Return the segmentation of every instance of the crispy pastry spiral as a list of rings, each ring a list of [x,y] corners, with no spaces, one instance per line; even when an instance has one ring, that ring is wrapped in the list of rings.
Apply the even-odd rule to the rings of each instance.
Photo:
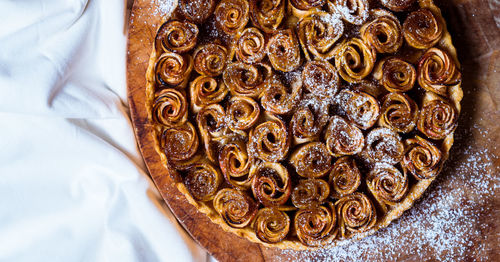
[[[414,85],[417,75],[416,71],[413,65],[397,57],[389,57],[389,58],[382,60],[380,69],[381,69],[379,82],[384,88],[390,92],[406,92],[412,89]]]
[[[266,53],[266,41],[264,36],[258,29],[254,27],[244,29],[238,40],[236,54],[239,61],[250,64],[252,63],[259,62],[265,57]]]
[[[294,188],[291,195],[291,199],[294,206],[298,208],[306,208],[310,206],[314,206],[321,205],[326,200],[330,193],[330,189],[328,183],[323,180],[319,179],[308,179],[304,180],[300,180],[298,185]]]
[[[340,46],[336,54],[335,59],[335,65],[338,70],[341,77],[346,81],[350,83],[354,83],[359,82],[363,79],[370,74],[374,66],[375,60],[375,54],[373,50],[368,46],[362,40],[358,38],[353,38],[343,42]]]
[[[430,48],[420,59],[418,69],[418,81],[421,87],[427,90],[446,97],[448,93],[448,87],[457,84],[461,81],[461,74],[452,58],[443,50],[436,48]]]
[[[350,124],[341,117],[337,116],[333,116],[328,127],[327,128],[325,134],[326,147],[327,147],[329,153],[335,157],[339,157],[345,155],[353,155],[361,152],[364,146],[364,137],[362,132],[359,128],[355,126]]]
[[[217,6],[214,12],[215,16],[216,26],[220,29],[224,31],[227,35],[234,36],[244,28],[247,23],[249,19],[249,4],[247,0],[221,0]]]
[[[367,135],[366,140],[366,147],[365,149],[368,156],[373,163],[383,162],[390,164],[394,164],[398,163],[402,159],[404,152],[404,148],[403,144],[399,135],[390,129],[386,128],[375,128]]]
[[[455,129],[457,125],[458,119],[458,113],[454,106],[447,101],[441,98],[436,98],[435,100],[424,102],[424,104],[417,122],[417,126],[418,130],[431,139],[438,140],[443,139]]]
[[[308,178],[318,178],[323,176],[330,171],[332,158],[324,144],[320,142],[311,142],[302,146],[294,151],[291,156],[289,162],[295,167],[296,171],[300,176]]]
[[[308,10],[313,8],[320,7],[327,1],[325,0],[290,0],[290,2],[292,5],[294,7],[301,10]]]
[[[252,177],[249,176],[250,168],[253,162],[252,156],[247,153],[246,146],[243,141],[235,141],[227,144],[223,146],[219,154],[219,163],[223,174],[226,181],[233,186],[241,189],[245,189],[250,187]]]
[[[155,75],[156,81],[158,85],[164,85],[179,88],[184,88],[187,83],[188,79],[193,68],[193,61],[190,55],[182,55],[170,52],[164,52],[158,59],[155,66]]]
[[[272,75],[272,68],[268,65],[263,63],[251,64],[247,64],[240,62],[235,62],[227,66],[227,67],[223,74],[223,80],[230,90],[233,96],[246,96],[254,98],[257,98],[267,86],[269,80]]]
[[[413,130],[416,124],[419,112],[417,104],[411,99],[408,95],[399,93],[388,93],[382,100],[382,112],[379,121],[380,126],[390,128],[398,132],[403,133],[407,133]]]
[[[213,145],[214,139],[221,138],[224,134],[225,121],[224,123],[225,115],[224,108],[218,104],[210,104],[210,105],[203,107],[198,113],[196,118],[198,126],[199,131],[203,141],[208,159],[215,163],[217,159],[216,145]]]
[[[270,61],[274,69],[285,72],[289,72],[294,70],[298,68],[301,64],[301,59],[300,48],[297,40],[292,30],[288,29],[287,30],[283,30],[276,33],[270,38],[267,47],[267,54]]]
[[[199,76],[190,83],[190,97],[191,103],[194,112],[198,112],[201,108],[210,104],[214,104],[218,103],[222,101],[229,91],[223,82],[209,76]]]
[[[287,235],[289,231],[290,227],[290,218],[285,212],[281,211],[276,208],[262,208],[257,212],[254,223],[254,229],[258,238],[262,241],[268,243],[276,243],[282,241]]]
[[[302,76],[303,84],[306,90],[315,95],[327,97],[332,97],[337,94],[339,88],[340,82],[339,77],[337,71],[333,65],[327,61],[321,60],[307,62],[302,72]]]
[[[372,96],[364,92],[350,91],[352,90],[344,89],[339,93],[340,100],[340,104],[341,108],[345,111],[348,118],[351,122],[360,128],[364,130],[368,129],[374,125],[378,118],[380,113],[380,107],[377,100]]]
[[[189,51],[194,48],[197,42],[199,31],[198,27],[196,25],[186,21],[182,22],[177,20],[172,20],[167,22],[166,22],[160,27],[155,39],[155,47],[158,52],[164,52],[169,51],[179,53],[184,53]]]
[[[233,96],[229,101],[226,112],[227,118],[227,123],[230,129],[234,131],[239,130],[246,130],[255,125],[259,117],[260,113],[260,108],[258,103],[249,97],[237,96]]]
[[[406,152],[402,162],[403,167],[414,175],[418,180],[428,179],[436,176],[439,172],[441,164],[442,154],[438,147],[437,147],[432,143],[418,136],[417,137],[405,140],[405,150]]]
[[[182,125],[186,122],[188,113],[188,106],[185,95],[180,91],[172,88],[168,88],[160,91],[156,94],[156,98],[154,102],[153,109],[153,120],[165,126],[170,127],[175,126]]]
[[[247,226],[252,220],[257,212],[259,206],[252,199],[244,193],[238,190],[229,188],[225,188],[220,190],[216,195],[213,201],[214,208],[228,225],[234,228],[243,228]]]
[[[381,0],[381,3],[387,8],[393,11],[399,12],[404,11],[409,8],[412,4],[416,2],[416,0]]]
[[[255,198],[266,207],[279,206],[284,204],[289,199],[291,192],[291,178],[286,168],[282,165],[278,163],[266,162],[261,162],[259,165],[253,166],[250,171],[250,175],[252,178],[252,191]]]
[[[300,20],[297,26],[297,34],[304,53],[307,60],[312,60],[314,57],[327,60],[332,59],[335,55],[335,45],[338,39],[343,35],[344,29],[344,25],[342,21],[339,17],[322,11],[318,11],[310,14]]]
[[[376,211],[374,206],[368,197],[362,193],[356,191],[355,193],[345,196],[338,200],[335,204],[336,209],[339,223],[340,230],[342,237],[346,237],[349,232],[354,233],[359,233],[364,232],[372,228],[376,221]]]
[[[341,15],[344,20],[352,24],[361,25],[368,19],[369,15],[369,5],[368,0],[328,0],[328,5],[331,12],[335,12]]]
[[[411,46],[418,49],[425,49],[429,48],[433,46],[441,39],[443,32],[443,27],[441,23],[431,10],[423,8],[409,14],[403,24],[403,33],[407,43]]]
[[[278,79],[274,79],[269,82],[268,89],[264,90],[263,95],[261,99],[261,104],[264,109],[269,112],[280,115],[287,114],[293,110],[301,95],[301,86],[299,85],[294,86],[292,90],[287,90],[288,88],[284,85]]]
[[[208,201],[213,199],[222,181],[222,177],[219,170],[207,161],[201,161],[189,167],[186,171],[187,173],[184,179],[184,183],[193,197],[197,200],[202,201]]]
[[[345,156],[338,159],[333,166],[332,170],[330,173],[328,183],[331,188],[331,193],[332,197],[339,199],[345,196],[353,193],[357,190],[361,183],[361,174],[358,168],[354,159],[348,156]]]
[[[266,33],[270,34],[274,32],[280,25],[283,20],[286,13],[285,7],[286,3],[286,0],[250,0],[251,12],[251,19],[254,25],[262,30]]]
[[[403,37],[402,32],[401,25],[398,19],[391,13],[381,9],[372,10],[376,18],[370,22],[363,25],[360,31],[361,36],[364,41],[368,44],[372,46],[379,53],[396,53],[401,47],[403,43]]]
[[[198,47],[195,51],[193,56],[194,64],[194,68],[199,74],[203,75],[212,76],[212,77],[217,76],[221,74],[225,68],[227,60],[227,50],[224,46],[217,44],[213,44],[209,43]]]
[[[368,188],[373,195],[381,205],[385,212],[386,210],[386,205],[393,205],[401,201],[404,197],[408,191],[408,179],[406,173],[401,173],[398,169],[393,166],[386,163],[377,163],[367,176],[367,184]]]
[[[328,244],[336,237],[337,233],[336,225],[337,221],[337,216],[333,204],[329,203],[329,207],[321,206],[314,206],[304,209],[300,209],[295,213],[294,226],[297,236],[302,243],[309,246],[320,246]]]
[[[311,141],[316,139],[321,130],[323,126],[323,122],[309,107],[305,106],[295,111],[290,124],[295,143],[299,144]]]
[[[274,162],[283,160],[286,156],[290,147],[290,137],[285,123],[279,118],[271,115],[271,119],[258,125],[250,133],[249,150],[259,158],[265,161]]]
[[[215,7],[215,0],[204,0],[200,1],[184,0],[179,0],[178,4],[181,11],[184,16],[189,20],[195,23],[200,24],[207,20],[212,13]]]
[[[190,122],[186,122],[184,125],[175,127],[170,127],[163,130],[160,137],[160,144],[168,160],[175,161],[182,161],[187,160],[194,156],[194,155],[198,149],[199,143],[198,136],[195,128]]]

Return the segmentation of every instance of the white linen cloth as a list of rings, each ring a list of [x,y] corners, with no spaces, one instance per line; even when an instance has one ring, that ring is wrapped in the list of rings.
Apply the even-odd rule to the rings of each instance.
[[[129,118],[126,98],[125,61],[126,49],[125,0],[0,0],[0,261],[207,261],[206,252],[194,243],[181,229],[159,195],[148,175],[137,147]]]

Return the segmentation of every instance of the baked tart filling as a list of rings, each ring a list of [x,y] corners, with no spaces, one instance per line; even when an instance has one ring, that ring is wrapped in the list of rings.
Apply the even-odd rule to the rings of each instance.
[[[177,8],[158,29],[147,75],[147,105],[156,143],[155,147],[164,162],[166,174],[170,175],[189,201],[223,228],[255,242],[280,248],[303,249],[331,246],[350,238],[359,239],[389,224],[412,205],[439,173],[452,145],[462,99],[460,66],[440,11],[431,0],[207,0],[193,1],[179,0]]]

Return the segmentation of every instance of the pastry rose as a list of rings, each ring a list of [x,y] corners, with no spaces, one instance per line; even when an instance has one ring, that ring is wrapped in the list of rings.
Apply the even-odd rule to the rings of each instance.
[[[354,159],[348,156],[345,156],[338,159],[333,166],[329,176],[329,184],[331,188],[331,193],[332,197],[339,199],[343,197],[353,193],[357,190],[361,183],[361,174],[358,168]]]
[[[318,178],[323,176],[330,171],[331,167],[332,156],[328,152],[327,148],[323,143],[319,142],[312,142],[307,144],[302,145],[297,149],[292,154],[290,158],[290,163],[294,166],[296,171],[300,176],[308,178]]]
[[[155,39],[155,45],[157,52],[164,52],[169,51],[179,53],[185,53],[189,51],[194,48],[197,42],[199,31],[198,27],[194,24],[187,21],[183,22],[176,20],[172,20],[164,23],[159,29]]]
[[[285,30],[279,31],[272,36],[269,40],[267,47],[267,54],[270,61],[274,69],[285,72],[289,72],[294,70],[298,68],[301,64],[301,56],[299,44],[295,35],[293,31],[289,29]]]
[[[424,102],[419,118],[417,122],[417,126],[418,130],[431,139],[438,140],[443,139],[449,134],[454,131],[457,125],[458,119],[458,113],[454,106],[446,100],[438,96],[435,100],[429,101]]]
[[[342,21],[338,16],[327,13],[328,12],[316,11],[304,17],[298,22],[297,29],[298,37],[304,53],[307,60],[311,60],[315,58],[323,59],[327,60],[332,59],[335,55],[337,40],[344,34],[344,25]]]
[[[222,181],[222,177],[219,170],[207,161],[201,161],[194,164],[185,170],[186,171],[186,175],[184,179],[184,183],[191,194],[196,200],[203,201],[209,201],[213,199]]]
[[[346,81],[350,83],[356,83],[361,81],[371,73],[374,66],[376,55],[371,47],[370,47],[359,38],[352,38],[352,39],[344,41],[338,48],[335,58],[335,65],[338,70],[341,77]]]
[[[443,50],[436,48],[430,48],[420,59],[418,67],[418,81],[421,87],[427,90],[443,96],[448,96],[448,87],[458,84],[461,80],[461,74],[453,59]]]
[[[329,203],[328,207],[322,206],[312,206],[308,208],[298,210],[295,215],[294,226],[297,236],[302,243],[308,246],[322,246],[331,242],[337,236],[337,230],[336,226],[337,222],[337,216],[334,209],[333,204]]]
[[[260,164],[253,166],[250,171],[250,175],[252,178],[252,191],[255,198],[266,207],[279,206],[284,204],[289,198],[292,190],[290,174],[284,166],[278,163],[266,162],[261,162]]]
[[[153,119],[157,122],[165,126],[169,127],[183,125],[187,121],[188,111],[188,106],[185,95],[180,91],[172,88],[168,88],[160,91],[156,93],[153,108]]]
[[[430,9],[423,8],[409,14],[403,24],[403,33],[407,43],[411,46],[418,49],[425,49],[429,48],[433,46],[441,39],[443,32],[443,27],[439,19]]]
[[[244,193],[238,190],[229,188],[224,188],[226,189],[222,189],[218,192],[213,200],[213,204],[214,208],[228,225],[235,228],[243,228],[247,226],[252,220],[255,216],[258,210],[258,206],[252,199]]]
[[[359,233],[364,232],[372,228],[376,222],[376,211],[374,205],[366,195],[356,191],[355,193],[345,196],[338,200],[335,204],[339,226],[342,237],[345,237],[352,233]]]
[[[275,32],[278,28],[282,22],[285,16],[286,12],[286,0],[250,0],[251,12],[251,19],[254,25],[262,30],[266,33],[270,34]]]
[[[237,35],[237,33],[242,31],[249,19],[249,2],[246,0],[221,0],[215,9],[214,13],[215,15],[216,26],[228,35],[233,36]]]
[[[386,127],[394,130],[401,133],[407,133],[413,130],[416,124],[418,117],[419,110],[417,105],[408,95],[399,93],[390,93],[383,97],[382,101],[382,105],[381,114],[379,121],[380,126]]]
[[[439,148],[437,147],[431,142],[419,136],[415,136],[417,137],[405,140],[405,150],[406,152],[402,162],[403,167],[414,175],[418,180],[429,179],[435,177],[439,172],[441,167],[442,159],[442,154]]]
[[[276,208],[262,208],[257,212],[254,223],[254,229],[257,236],[261,241],[268,243],[276,243],[282,241],[287,235],[289,231],[290,227],[290,218],[285,212],[281,211]]]
[[[291,195],[291,199],[294,206],[298,208],[305,208],[311,206],[315,206],[320,205],[325,202],[330,193],[329,184],[323,180],[319,179],[307,179],[305,180],[300,180],[298,185],[294,188]]]

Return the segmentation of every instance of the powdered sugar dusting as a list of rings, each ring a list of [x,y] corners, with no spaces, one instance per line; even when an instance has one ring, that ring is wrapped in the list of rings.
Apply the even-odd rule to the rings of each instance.
[[[422,200],[418,201],[415,206],[403,214],[401,218],[392,222],[388,228],[382,229],[375,234],[358,241],[348,240],[346,245],[315,251],[300,252],[288,250],[282,251],[281,261],[314,261],[318,260],[331,261],[350,261],[354,260],[369,261],[422,260],[456,261],[477,259],[491,257],[488,253],[493,247],[488,246],[486,239],[495,237],[492,232],[495,225],[490,224],[498,214],[498,209],[492,201],[491,197],[500,193],[500,180],[497,174],[499,170],[494,163],[498,157],[487,148],[480,148],[475,145],[464,146],[456,145],[452,148],[452,160],[446,163],[445,168],[424,195]],[[470,138],[472,132],[477,131],[486,138],[491,136],[488,131],[474,125],[461,140],[467,142]]]
[[[168,16],[174,11],[178,4],[178,0],[151,0],[151,4],[153,7],[153,15],[156,16]]]

